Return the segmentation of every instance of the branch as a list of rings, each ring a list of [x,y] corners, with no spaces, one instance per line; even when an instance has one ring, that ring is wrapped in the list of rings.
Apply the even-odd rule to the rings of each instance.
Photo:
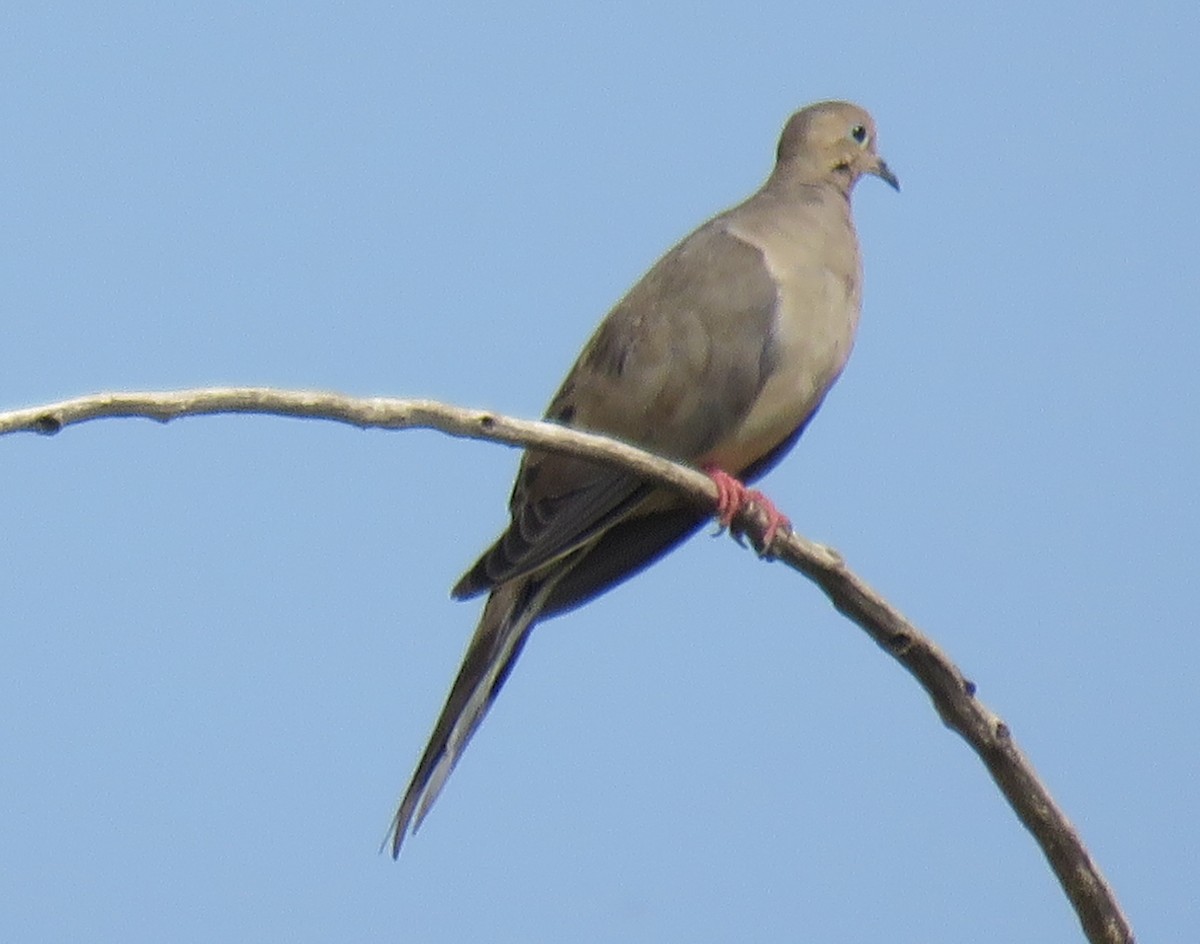
[[[814,581],[837,608],[914,676],[930,697],[943,722],[962,737],[978,755],[1023,824],[1033,834],[1071,902],[1090,944],[1132,944],[1135,938],[1118,902],[1075,830],[1017,746],[1007,725],[975,697],[975,687],[940,648],[846,566],[837,552],[795,534],[777,536],[768,553]],[[453,436],[572,454],[624,467],[664,484],[709,509],[716,505],[717,489],[706,475],[624,443],[549,423],[518,420],[432,401],[350,397],[332,393],[245,387],[158,392],[97,394],[0,414],[0,436],[24,430],[53,435],[65,427],[97,419],[136,416],[166,422],[179,417],[228,413],[247,413],[331,420],[363,428],[398,429],[431,428]],[[753,505],[735,524],[760,547],[767,519]]]

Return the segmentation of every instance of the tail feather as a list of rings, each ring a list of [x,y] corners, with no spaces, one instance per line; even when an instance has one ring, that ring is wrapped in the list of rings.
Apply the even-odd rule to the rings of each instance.
[[[417,831],[508,676],[556,581],[527,578],[500,585],[492,592],[429,741],[403,797],[384,843],[395,859],[408,832]]]

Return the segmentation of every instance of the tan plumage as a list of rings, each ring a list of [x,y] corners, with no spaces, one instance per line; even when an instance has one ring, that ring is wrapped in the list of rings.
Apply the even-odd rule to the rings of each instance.
[[[792,115],[781,134],[775,167],[759,192],[704,224],[661,258],[602,321],[552,401],[546,418],[630,441],[664,455],[750,481],[764,473],[793,445],[843,368],[853,343],[861,299],[861,266],[848,198],[858,178],[871,173],[898,188],[896,179],[876,152],[874,122],[862,108],[846,102],[823,102]],[[391,825],[392,854],[397,856],[406,833],[418,828],[513,666],[535,622],[582,604],[652,562],[696,530],[710,514],[619,470],[552,453],[528,452],[522,462],[510,500],[511,526],[453,588],[457,599],[488,592],[488,601],[441,714]]]

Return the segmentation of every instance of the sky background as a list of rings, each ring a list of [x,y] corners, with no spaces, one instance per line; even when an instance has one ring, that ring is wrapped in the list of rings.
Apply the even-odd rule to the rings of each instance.
[[[764,485],[804,535],[837,547],[857,571],[946,648],[1014,732],[1108,876],[1142,941],[1193,942],[1200,922],[1200,634],[1197,629],[1200,288],[1200,7],[1179,3],[891,4],[856,4],[25,4],[0,17],[0,410],[96,391],[244,384],[425,397],[535,418],[604,311],[681,235],[760,185],[787,114],[814,99],[848,97],[871,108],[902,194],[867,178],[854,195],[866,271],[864,321],[850,366],[803,441]],[[430,817],[397,864],[376,850],[473,630],[478,604],[452,604],[447,589],[503,526],[515,451],[426,432],[363,432],[328,423],[229,415],[162,425],[126,419],[0,442],[0,924],[11,941],[989,942],[1080,940],[1076,919],[1042,857],[965,744],[944,728],[916,683],[796,574],[705,535],[587,609],[542,626]]]

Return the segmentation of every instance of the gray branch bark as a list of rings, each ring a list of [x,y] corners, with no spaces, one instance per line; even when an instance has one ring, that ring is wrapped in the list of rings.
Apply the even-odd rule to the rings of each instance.
[[[974,686],[945,653],[849,568],[835,551],[794,534],[779,534],[765,553],[815,581],[839,611],[863,629],[882,649],[909,671],[927,693],[944,724],[961,736],[982,761],[1007,801],[1038,843],[1077,914],[1090,944],[1133,944],[1134,934],[1112,891],[1074,829],[1016,743],[1008,726],[976,697]],[[625,467],[676,490],[703,507],[715,508],[717,489],[706,475],[624,443],[544,422],[525,421],[427,400],[352,397],[331,393],[244,387],[196,389],[170,392],[102,393],[0,414],[0,436],[25,430],[50,435],[68,426],[102,418],[142,417],[165,422],[181,417],[227,413],[252,413],[330,420],[366,429],[434,429],[453,436],[568,453]],[[760,550],[767,519],[753,505],[733,525]]]

